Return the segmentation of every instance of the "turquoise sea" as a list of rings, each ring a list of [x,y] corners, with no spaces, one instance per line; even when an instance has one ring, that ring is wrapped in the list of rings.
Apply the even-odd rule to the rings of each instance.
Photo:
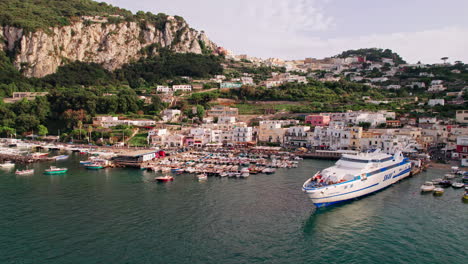
[[[0,170],[0,264],[45,263],[268,263],[468,263],[468,204],[461,203],[462,190],[447,189],[443,196],[421,195],[418,188],[424,181],[443,176],[447,171],[432,170],[401,182],[374,195],[334,207],[316,210],[301,190],[302,183],[318,169],[331,166],[334,162],[305,160],[298,169],[279,169],[275,175],[253,175],[247,179],[209,178],[207,182],[199,182],[191,175],[178,175],[173,183],[159,184],[149,181],[157,174],[133,169],[107,169],[99,171],[88,171],[78,165],[79,155],[73,155],[68,161],[33,164],[36,174],[31,176],[15,176],[13,171]],[[41,173],[50,165],[65,166],[71,170],[65,175],[46,176]]]

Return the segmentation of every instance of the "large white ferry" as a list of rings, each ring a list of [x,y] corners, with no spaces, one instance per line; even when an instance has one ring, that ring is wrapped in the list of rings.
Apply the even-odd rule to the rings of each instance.
[[[383,153],[377,150],[371,153],[362,153],[355,155],[343,155],[341,159],[333,166],[318,172],[303,184],[303,190],[317,207],[322,207],[367,195],[382,189],[410,175],[411,169],[411,164],[408,158],[405,158],[401,152],[391,155]]]

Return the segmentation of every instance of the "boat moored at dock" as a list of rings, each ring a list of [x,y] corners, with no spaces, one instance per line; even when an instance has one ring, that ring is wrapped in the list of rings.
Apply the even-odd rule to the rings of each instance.
[[[411,164],[409,159],[404,157],[401,151],[393,155],[385,154],[377,150],[370,153],[361,153],[357,155],[345,155],[333,166],[318,172],[304,183],[302,189],[317,207],[322,207],[353,199],[373,193],[391,185],[410,175],[411,169]]]

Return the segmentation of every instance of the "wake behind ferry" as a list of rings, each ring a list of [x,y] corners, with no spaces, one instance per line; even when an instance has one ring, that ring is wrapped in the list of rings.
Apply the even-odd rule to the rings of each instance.
[[[367,195],[382,189],[410,175],[411,169],[411,164],[409,159],[404,157],[401,151],[393,155],[385,154],[377,150],[370,153],[362,153],[355,155],[343,155],[341,159],[333,166],[318,172],[311,178],[304,183],[302,189],[317,207],[323,207]]]

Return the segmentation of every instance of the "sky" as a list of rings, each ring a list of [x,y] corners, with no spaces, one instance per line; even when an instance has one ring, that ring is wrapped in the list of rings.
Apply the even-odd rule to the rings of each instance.
[[[468,9],[468,0],[255,0],[103,0],[106,2],[135,12],[139,10],[183,16],[193,29],[203,30],[213,42],[237,54],[245,54],[259,58],[303,59],[307,57],[320,58],[333,56],[350,49],[367,48],[388,48],[398,53],[410,63],[439,63],[441,57],[449,57],[449,61],[462,61],[468,63],[468,20],[466,16]]]

